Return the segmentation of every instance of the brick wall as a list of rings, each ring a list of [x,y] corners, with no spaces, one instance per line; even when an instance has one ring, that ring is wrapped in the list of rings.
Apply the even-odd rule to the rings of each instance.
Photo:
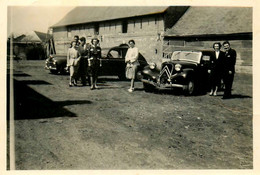
[[[125,35],[121,34],[121,35],[114,36],[116,35],[108,36],[104,36],[104,37],[100,43],[101,48],[109,48],[113,46],[116,46],[123,43],[129,43],[127,42],[131,39],[135,40],[136,46],[139,50],[140,53],[145,57],[148,62],[155,62],[159,60],[161,58],[162,54],[162,41],[158,40],[158,39],[157,35],[153,34],[141,35],[140,33],[139,35],[135,34],[129,35]]]
[[[101,48],[110,48],[118,45],[124,43],[128,43],[129,39],[134,39],[136,43],[136,47],[138,47],[141,54],[145,57],[148,62],[155,62],[161,59],[162,55],[162,39],[160,35],[164,30],[164,21],[163,17],[159,16],[149,16],[145,17],[138,17],[134,18],[109,21],[99,22],[99,34],[95,35],[94,30],[95,24],[84,24],[65,27],[57,28],[53,30],[54,41],[57,54],[66,54],[71,41],[73,40],[74,35],[78,35],[80,37],[86,37],[88,43],[94,36],[96,36],[99,38]],[[123,21],[127,21],[127,32],[123,34],[122,27]]]

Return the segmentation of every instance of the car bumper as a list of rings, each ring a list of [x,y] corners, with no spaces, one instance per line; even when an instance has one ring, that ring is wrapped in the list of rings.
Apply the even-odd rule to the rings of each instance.
[[[172,83],[166,84],[162,84],[156,83],[153,81],[145,79],[141,79],[142,82],[145,83],[152,85],[159,89],[172,88],[180,88],[185,89],[186,87],[186,85],[176,84]]]
[[[56,66],[46,65],[45,64],[45,69],[50,70],[57,70]]]

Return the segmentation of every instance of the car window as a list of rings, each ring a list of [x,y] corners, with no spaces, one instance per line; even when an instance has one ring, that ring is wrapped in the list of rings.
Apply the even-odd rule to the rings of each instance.
[[[206,55],[205,54],[202,58],[203,61],[210,61],[210,56]]]
[[[108,52],[108,57],[111,58],[121,58],[122,57],[120,52],[116,50],[110,50],[109,54]]]
[[[210,66],[210,56],[208,55],[203,55],[202,58],[201,62],[206,68]]]

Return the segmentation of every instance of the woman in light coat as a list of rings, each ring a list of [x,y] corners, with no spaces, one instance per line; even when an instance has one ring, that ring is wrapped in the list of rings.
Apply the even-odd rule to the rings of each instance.
[[[76,47],[76,42],[74,41],[72,41],[71,45],[72,47],[68,49],[67,56],[67,67],[69,68],[70,72],[70,80],[69,85],[70,87],[74,85],[75,86],[77,86],[77,74],[79,66],[79,64],[78,63],[80,59],[80,55]]]
[[[139,53],[138,48],[135,47],[135,41],[133,40],[131,40],[127,43],[129,43],[130,47],[127,52],[125,58],[125,62],[127,63],[126,70],[126,78],[131,79],[131,84],[129,89],[128,90],[129,92],[133,92],[134,90],[134,81],[136,76],[137,68],[140,64],[139,65],[138,59]]]

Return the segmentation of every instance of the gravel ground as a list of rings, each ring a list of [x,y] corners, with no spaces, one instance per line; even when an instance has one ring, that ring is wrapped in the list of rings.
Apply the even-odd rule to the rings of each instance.
[[[179,169],[252,169],[253,165],[252,94],[252,75],[236,74],[233,87],[233,99],[221,100],[223,92],[219,92],[219,96],[213,98],[207,94],[187,97],[178,92],[162,91],[151,93],[145,93],[141,82],[136,82],[136,90],[132,93],[126,92],[131,82],[118,80],[114,77],[102,77],[98,84],[100,89],[91,91],[89,87],[68,87],[69,77],[66,75],[54,75],[43,69],[44,61],[23,61],[14,63],[14,80],[15,144],[16,170],[62,170],[70,169],[77,170],[116,169],[120,170],[145,169],[164,169],[168,170]]]

